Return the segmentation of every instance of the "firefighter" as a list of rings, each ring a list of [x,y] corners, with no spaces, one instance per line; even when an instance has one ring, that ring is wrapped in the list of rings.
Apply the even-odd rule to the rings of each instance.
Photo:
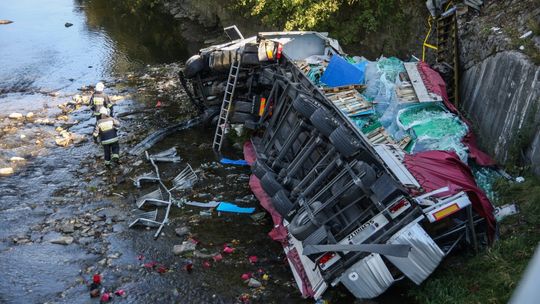
[[[101,107],[106,107],[110,112],[111,117],[113,113],[113,105],[110,100],[108,96],[103,92],[105,87],[102,82],[98,82],[95,87],[94,93],[92,95],[90,99],[89,104],[94,116],[96,117],[96,121],[99,119]]]
[[[101,107],[99,111],[100,117],[96,124],[93,134],[96,144],[98,140],[98,137],[104,149],[104,154],[105,164],[108,168],[111,164],[111,158],[114,163],[119,163],[119,138],[117,132],[117,128],[120,126],[119,121],[110,116],[109,108],[108,110],[106,107]]]

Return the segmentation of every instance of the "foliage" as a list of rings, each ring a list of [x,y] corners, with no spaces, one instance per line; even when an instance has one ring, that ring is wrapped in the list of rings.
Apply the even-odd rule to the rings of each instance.
[[[540,181],[537,177],[527,176],[525,182],[520,184],[503,180],[496,182],[496,189],[499,198],[497,204],[503,204],[514,202],[519,206],[520,214],[505,218],[500,224],[500,238],[493,246],[474,256],[467,256],[459,255],[447,260],[420,288],[411,288],[408,294],[421,303],[507,303],[518,284],[521,277],[540,240]]]
[[[263,24],[279,29],[288,30],[318,30],[331,32],[332,36],[346,44],[359,43],[365,34],[384,31],[391,28],[396,29],[395,38],[400,37],[399,32],[406,29],[407,19],[406,15],[401,8],[408,6],[409,1],[399,0],[329,0],[325,1],[303,0],[238,0],[235,8],[244,14],[260,18]]]

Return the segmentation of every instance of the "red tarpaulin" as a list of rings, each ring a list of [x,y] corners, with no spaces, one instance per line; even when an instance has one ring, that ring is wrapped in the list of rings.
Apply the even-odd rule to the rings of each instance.
[[[495,219],[493,213],[494,209],[491,203],[483,191],[477,186],[472,172],[468,166],[462,162],[456,153],[452,151],[426,151],[414,154],[406,154],[404,160],[405,165],[425,190],[427,192],[433,191],[448,186],[452,195],[461,191],[466,192],[473,205],[473,209],[481,216],[486,219],[489,235],[492,240],[495,232]]]
[[[478,164],[482,166],[489,166],[496,165],[492,158],[477,147],[475,136],[471,130],[471,123],[466,118],[462,116],[454,105],[449,101],[446,89],[446,85],[439,73],[430,68],[428,64],[424,62],[418,62],[418,70],[425,85],[428,91],[436,94],[442,97],[445,105],[450,111],[459,116],[461,120],[468,124],[469,130],[462,140],[462,142],[469,148],[469,156]]]

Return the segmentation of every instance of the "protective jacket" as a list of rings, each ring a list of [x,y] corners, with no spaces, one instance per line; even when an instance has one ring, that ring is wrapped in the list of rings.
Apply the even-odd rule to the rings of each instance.
[[[109,109],[112,116],[112,108],[113,104],[111,102],[109,98],[105,93],[101,92],[95,92],[91,97],[89,103],[90,107],[92,110],[95,116],[99,116],[100,115],[99,111],[101,107],[105,107]]]
[[[93,134],[94,138],[99,136],[100,140],[103,145],[111,144],[117,142],[118,142],[117,127],[121,126],[117,120],[111,117],[107,117],[98,120],[95,127]]]

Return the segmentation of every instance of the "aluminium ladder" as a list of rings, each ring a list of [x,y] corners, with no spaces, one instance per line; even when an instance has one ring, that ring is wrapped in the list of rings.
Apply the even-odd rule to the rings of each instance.
[[[235,91],[241,63],[241,54],[240,56],[237,54],[232,63],[230,69],[226,87],[221,108],[212,146],[214,151],[219,154],[221,149],[222,145],[228,125],[229,115],[232,103],[233,98]]]

